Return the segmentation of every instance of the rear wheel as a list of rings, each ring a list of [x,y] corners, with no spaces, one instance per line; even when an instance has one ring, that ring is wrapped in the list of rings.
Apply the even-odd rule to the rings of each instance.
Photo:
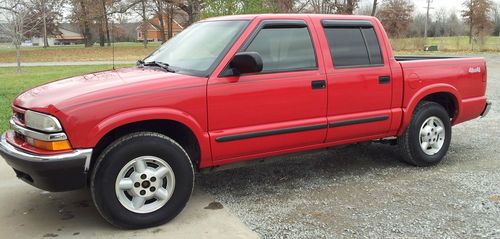
[[[398,143],[401,150],[403,161],[416,166],[430,166],[439,163],[447,153],[451,140],[451,125],[450,118],[444,107],[437,103],[424,101],[419,104],[415,110],[411,121],[403,136],[398,139]]]
[[[191,194],[194,183],[194,171],[189,157],[179,144],[164,135],[148,132],[138,132],[123,137],[117,140],[105,149],[99,158],[93,171],[91,179],[91,191],[94,202],[101,215],[112,224],[119,227],[132,229],[149,227],[166,223],[180,213],[185,206]]]

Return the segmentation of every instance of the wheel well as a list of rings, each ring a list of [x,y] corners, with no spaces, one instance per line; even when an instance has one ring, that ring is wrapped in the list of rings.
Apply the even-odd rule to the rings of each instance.
[[[437,103],[443,106],[449,114],[450,118],[454,118],[457,114],[458,112],[457,101],[454,95],[450,93],[444,92],[440,92],[438,93],[434,93],[429,95],[422,99],[422,101],[429,101]]]
[[[110,144],[117,139],[128,134],[141,131],[149,131],[163,134],[171,138],[182,146],[189,155],[195,169],[199,169],[200,155],[200,149],[198,141],[193,132],[185,125],[176,121],[166,120],[149,120],[147,121],[143,121],[127,124],[114,129],[101,138],[94,149],[92,155],[92,160],[90,166],[90,170],[92,170],[96,160],[104,149]]]

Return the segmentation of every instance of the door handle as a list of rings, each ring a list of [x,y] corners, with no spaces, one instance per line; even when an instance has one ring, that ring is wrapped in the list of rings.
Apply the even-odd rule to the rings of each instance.
[[[324,80],[315,80],[317,81],[312,81],[311,84],[312,89],[314,90],[318,89],[322,89],[326,88],[326,81]]]
[[[380,76],[379,79],[379,84],[386,84],[390,83],[390,76]]]

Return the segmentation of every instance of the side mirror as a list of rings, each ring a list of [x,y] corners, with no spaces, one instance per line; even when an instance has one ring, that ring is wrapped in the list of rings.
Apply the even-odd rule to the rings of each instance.
[[[240,52],[235,55],[229,64],[229,68],[228,68],[223,72],[222,76],[238,76],[242,74],[254,73],[261,72],[263,68],[263,64],[262,59],[259,53],[255,52]]]

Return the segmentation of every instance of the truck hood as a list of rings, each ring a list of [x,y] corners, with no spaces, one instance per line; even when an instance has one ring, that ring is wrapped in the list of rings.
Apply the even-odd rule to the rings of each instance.
[[[148,92],[163,89],[182,87],[187,78],[196,78],[193,76],[183,75],[150,68],[126,68],[116,70],[93,73],[56,81],[33,88],[19,95],[14,101],[14,105],[23,108],[36,110],[49,113],[54,113],[65,108],[72,107],[109,98],[114,98],[127,95],[140,94],[143,92]]]

